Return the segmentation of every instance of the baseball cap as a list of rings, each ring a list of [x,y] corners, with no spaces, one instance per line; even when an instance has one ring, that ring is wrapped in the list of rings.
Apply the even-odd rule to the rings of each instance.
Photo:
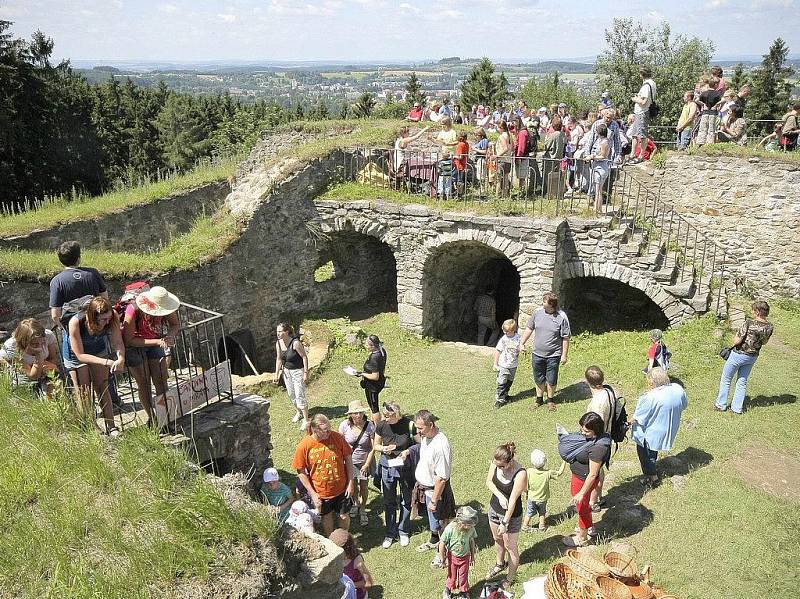
[[[264,471],[263,478],[264,482],[267,483],[277,481],[279,480],[279,475],[277,469],[273,468],[268,468]]]

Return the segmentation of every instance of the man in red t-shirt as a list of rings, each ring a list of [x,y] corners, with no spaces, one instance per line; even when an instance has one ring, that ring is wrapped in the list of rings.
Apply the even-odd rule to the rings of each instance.
[[[413,107],[409,112],[406,120],[413,122],[420,122],[423,117],[423,111],[420,103],[415,103]]]
[[[296,449],[292,465],[298,472],[298,477],[310,496],[322,518],[323,533],[327,538],[336,526],[345,530],[349,529],[351,500],[355,492],[355,483],[352,477],[352,449],[341,434],[332,430],[328,418],[322,414],[317,414],[311,419],[310,426],[311,434],[303,439]],[[339,517],[335,522],[334,513]]]

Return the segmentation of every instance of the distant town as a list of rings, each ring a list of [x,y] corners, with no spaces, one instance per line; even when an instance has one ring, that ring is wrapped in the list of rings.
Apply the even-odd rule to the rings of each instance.
[[[264,99],[285,105],[312,102],[322,99],[327,102],[354,101],[365,91],[373,93],[379,103],[404,100],[404,87],[411,72],[416,73],[424,92],[430,97],[457,97],[460,84],[479,60],[451,57],[424,63],[373,65],[306,64],[295,66],[255,65],[216,65],[210,68],[199,65],[149,69],[102,65],[75,69],[91,83],[104,82],[110,77],[129,78],[138,85],[157,86],[161,80],[171,89],[197,95],[213,95],[227,93],[246,102]],[[579,91],[593,92],[597,84],[592,62],[545,61],[519,64],[495,63],[496,70],[505,74],[512,92],[521,88],[530,78],[541,78],[558,71],[561,82],[574,86]],[[720,65],[731,72],[736,62],[723,60]],[[754,62],[744,62],[746,70],[758,65]],[[800,60],[791,61],[800,67]]]

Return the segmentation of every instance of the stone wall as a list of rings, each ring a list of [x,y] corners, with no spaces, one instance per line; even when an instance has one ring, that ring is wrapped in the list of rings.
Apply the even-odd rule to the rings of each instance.
[[[675,210],[727,251],[726,271],[739,278],[759,294],[768,297],[783,296],[800,297],[800,164],[760,158],[741,158],[729,156],[708,157],[669,153],[663,172],[647,166],[629,170],[649,187],[662,189],[662,198],[673,206]]]
[[[163,198],[150,203],[137,205],[115,212],[103,214],[102,218],[95,220],[82,220],[66,223],[57,227],[20,236],[0,238],[0,248],[17,248],[31,250],[54,250],[65,240],[78,240],[83,248],[114,251],[152,251],[168,243],[171,238],[189,231],[194,221],[200,216],[213,214],[222,204],[231,187],[225,181],[211,183]]]

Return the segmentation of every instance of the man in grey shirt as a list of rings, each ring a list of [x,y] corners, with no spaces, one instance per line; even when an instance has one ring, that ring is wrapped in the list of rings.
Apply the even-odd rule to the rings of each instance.
[[[554,396],[557,383],[559,367],[568,361],[569,339],[571,334],[569,321],[565,312],[558,308],[558,298],[555,294],[548,292],[543,295],[543,306],[535,311],[528,321],[521,338],[520,350],[525,352],[525,345],[529,338],[534,334],[532,362],[533,374],[536,390],[536,402],[534,407],[542,406],[544,400],[544,392],[547,391],[547,405],[550,412],[555,410]]]

